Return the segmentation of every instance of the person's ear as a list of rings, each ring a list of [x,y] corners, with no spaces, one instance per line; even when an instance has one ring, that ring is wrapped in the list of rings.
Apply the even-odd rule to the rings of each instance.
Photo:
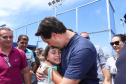
[[[49,61],[48,58],[48,56],[46,56],[47,61]]]
[[[90,41],[90,36],[89,39]]]
[[[57,38],[57,34],[56,33],[52,33],[52,37],[54,37],[56,39]]]

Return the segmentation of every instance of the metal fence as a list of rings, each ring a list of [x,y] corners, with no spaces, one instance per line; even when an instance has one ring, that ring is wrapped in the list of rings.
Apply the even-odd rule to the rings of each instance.
[[[69,10],[58,14],[56,14],[56,16],[59,20],[63,22],[65,26],[69,29],[71,29],[79,34],[82,32],[86,32],[89,33],[91,40],[91,41],[93,44],[101,46],[104,52],[108,57],[108,55],[111,56],[113,55],[113,51],[110,45],[109,44],[111,40],[113,35],[116,33],[115,22],[115,12],[113,7],[110,1],[110,0],[98,0],[91,2],[75,8]],[[39,47],[45,48],[45,47],[47,44],[42,41],[40,37],[36,37],[35,34],[38,28],[38,26],[41,21],[41,20],[34,22],[21,27],[17,28],[13,30],[14,32],[14,41],[17,41],[17,37],[21,34],[25,34],[28,35],[29,39],[29,44],[36,45]]]

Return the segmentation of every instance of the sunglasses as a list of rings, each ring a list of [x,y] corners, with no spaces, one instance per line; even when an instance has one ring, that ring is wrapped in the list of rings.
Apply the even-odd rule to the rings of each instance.
[[[11,65],[9,61],[9,58],[8,57],[4,57],[4,59],[6,62],[8,67],[9,67],[10,69]]]
[[[84,37],[87,39],[89,39],[89,37]]]
[[[119,45],[119,41],[114,41],[116,42],[111,42],[110,44],[112,47],[115,43],[115,45]]]

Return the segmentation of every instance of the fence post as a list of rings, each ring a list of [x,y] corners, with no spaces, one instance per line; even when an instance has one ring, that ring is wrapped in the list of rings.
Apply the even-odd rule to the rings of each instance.
[[[110,43],[112,38],[112,34],[111,31],[112,33],[111,29],[110,16],[109,4],[109,0],[106,0],[107,10],[108,23],[108,29],[110,30],[109,33],[109,37]],[[111,49],[110,54],[112,57],[113,55],[113,50],[111,46],[110,47],[110,51]]]
[[[76,9],[76,32],[78,32],[78,6]]]

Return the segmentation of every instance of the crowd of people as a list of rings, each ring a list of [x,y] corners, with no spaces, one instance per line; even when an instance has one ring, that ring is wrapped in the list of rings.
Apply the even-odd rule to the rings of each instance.
[[[99,45],[95,45],[89,40],[91,39],[88,33],[86,32],[82,32],[79,36],[79,34],[71,30],[66,28],[63,23],[54,17],[46,17],[41,22],[35,35],[40,36],[42,40],[48,44],[45,49],[41,48],[38,48],[34,51],[31,50],[27,48],[29,39],[30,38],[26,35],[20,35],[18,38],[17,42],[18,46],[16,47],[13,46],[13,32],[11,29],[7,28],[1,28],[0,31],[0,84],[126,84],[126,75],[125,77],[126,69],[125,63],[126,57],[126,43],[125,45],[126,40],[126,36],[122,34],[118,34],[113,37],[110,43],[110,44],[114,50],[117,54],[114,56],[112,56],[106,60],[102,49]]]

